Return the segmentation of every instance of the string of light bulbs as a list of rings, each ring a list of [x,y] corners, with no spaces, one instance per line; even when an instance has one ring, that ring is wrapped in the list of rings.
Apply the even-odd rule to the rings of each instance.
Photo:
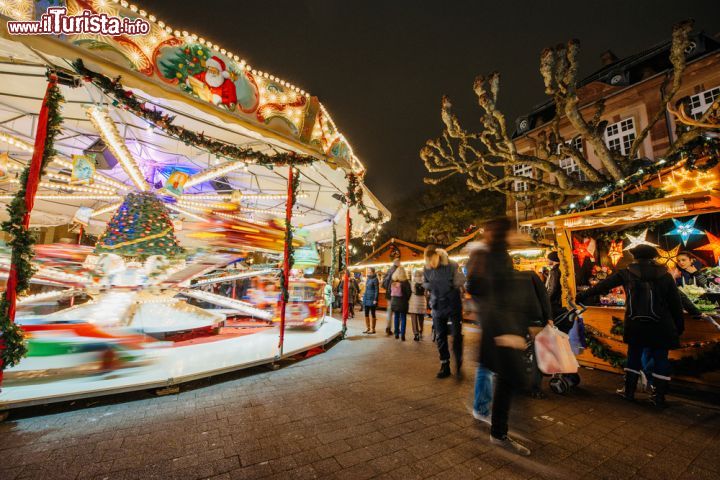
[[[185,184],[185,188],[191,187],[240,169],[246,171],[248,170],[248,166],[247,162],[241,161],[230,161],[221,164],[209,169],[190,176]]]
[[[124,141],[117,129],[115,123],[111,120],[106,111],[94,106],[87,107],[86,113],[115,157],[120,161],[121,165],[139,191],[143,192],[148,190],[149,187],[136,161],[128,149]]]

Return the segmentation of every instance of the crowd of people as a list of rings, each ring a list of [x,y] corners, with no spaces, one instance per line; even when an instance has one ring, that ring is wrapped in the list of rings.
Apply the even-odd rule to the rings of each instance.
[[[458,377],[462,376],[463,352],[463,296],[471,295],[481,332],[472,414],[476,419],[489,425],[491,443],[522,455],[530,455],[530,450],[507,434],[513,394],[524,391],[537,398],[545,396],[540,388],[543,376],[534,361],[533,338],[543,328],[568,311],[562,299],[560,260],[557,252],[549,252],[544,279],[534,272],[522,272],[515,270],[508,252],[508,234],[512,224],[507,218],[489,221],[484,227],[484,239],[469,246],[470,255],[464,272],[443,249],[431,245],[426,248],[423,267],[408,269],[397,259],[384,275],[369,267],[364,278],[350,275],[349,295],[351,305],[359,304],[365,315],[365,334],[375,334],[378,303],[384,293],[387,304],[386,334],[405,342],[407,317],[411,318],[413,340],[422,341],[426,314],[431,314],[433,338],[439,355],[440,368],[436,376],[440,379],[452,376],[451,359]],[[627,345],[627,360],[624,383],[616,392],[625,399],[634,400],[640,379],[648,381],[651,404],[664,407],[670,378],[669,350],[679,347],[679,338],[684,329],[683,310],[697,317],[702,315],[677,286],[699,281],[697,260],[689,254],[678,260],[679,274],[671,275],[667,268],[655,262],[659,252],[650,245],[640,245],[631,250],[634,262],[578,295],[572,308],[619,286],[623,286],[627,299],[623,340]],[[335,286],[341,302],[343,287],[341,280]],[[556,325],[566,333],[571,325]]]

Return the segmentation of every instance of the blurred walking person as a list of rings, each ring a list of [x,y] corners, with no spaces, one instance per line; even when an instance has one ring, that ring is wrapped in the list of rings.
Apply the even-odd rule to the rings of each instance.
[[[410,300],[408,313],[410,314],[414,337],[414,341],[419,341],[422,339],[424,318],[427,312],[427,301],[425,295],[425,289],[423,285],[423,273],[422,269],[415,269],[412,274],[411,285],[412,294]]]
[[[527,309],[528,295],[536,296],[526,280],[515,274],[507,249],[507,235],[511,225],[507,217],[487,222],[484,229],[485,249],[472,251],[467,267],[468,273],[467,289],[477,303],[479,318],[482,330],[479,363],[485,370],[493,372],[495,386],[492,401],[490,439],[493,444],[524,456],[530,455],[530,449],[508,436],[508,424],[512,394],[526,386],[526,371],[523,355],[526,347],[527,319],[523,317]],[[488,381],[483,378],[481,394],[486,397]]]
[[[375,268],[368,268],[362,302],[364,308],[366,329],[363,333],[370,334],[375,334],[376,322],[376,310],[379,297],[379,283]]]
[[[423,283],[424,289],[430,292],[430,306],[432,313],[432,319],[441,365],[436,378],[446,378],[451,375],[450,362],[450,355],[448,343],[448,335],[453,334],[453,352],[456,363],[456,372],[459,377],[461,373],[463,347],[462,334],[462,310],[461,289],[466,281],[457,264],[449,259],[447,252],[433,245],[429,245],[424,252],[425,263]],[[452,325],[452,332],[448,326],[449,321]]]

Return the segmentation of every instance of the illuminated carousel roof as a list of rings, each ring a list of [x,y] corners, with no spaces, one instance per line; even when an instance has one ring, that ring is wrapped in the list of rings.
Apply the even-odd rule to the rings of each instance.
[[[92,70],[113,78],[122,75],[121,84],[148,105],[174,117],[173,124],[222,142],[270,155],[292,152],[317,159],[313,164],[296,167],[302,174],[293,222],[309,230],[312,241],[330,238],[331,221],[340,222],[345,209],[338,198],[347,192],[347,173],[363,176],[365,170],[316,97],[276,77],[256,70],[235,55],[187,32],[176,32],[142,10],[110,1],[67,1],[68,11],[86,8],[115,15],[132,15],[148,19],[153,27],[149,38],[131,37],[132,43],[111,37],[68,36],[61,39],[47,36],[0,38],[0,152],[9,154],[8,169],[18,171],[30,160],[36,120],[47,84],[47,67],[73,72],[72,62],[79,58]],[[80,87],[59,86],[66,101],[62,108],[63,126],[55,146],[60,154],[49,167],[41,185],[31,222],[34,226],[69,224],[80,206],[94,209],[89,231],[100,232],[126,193],[140,190],[161,191],[174,171],[190,176],[180,198],[172,204],[184,222],[200,221],[208,210],[221,210],[239,202],[240,208],[227,213],[260,222],[284,216],[288,168],[232,161],[172,136],[131,112],[92,82],[81,82]],[[194,81],[179,82],[166,78],[189,48],[192,56],[202,52],[204,58],[222,58],[238,95],[236,106],[208,101],[188,86]],[[99,150],[104,151],[92,185],[72,185],[70,179],[73,156]],[[362,185],[366,207],[371,214],[382,212],[388,219],[389,211]],[[353,233],[357,235],[372,228],[353,206]],[[0,202],[6,203],[18,187],[13,179],[0,184]],[[0,14],[14,18],[33,18],[19,7],[13,13],[2,9],[7,2],[0,4]],[[36,3],[15,0],[16,6]],[[193,74],[181,69],[176,74]]]

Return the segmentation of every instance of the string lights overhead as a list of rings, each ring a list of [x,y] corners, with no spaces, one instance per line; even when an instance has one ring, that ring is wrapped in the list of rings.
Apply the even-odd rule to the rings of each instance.
[[[148,191],[149,187],[139,167],[137,162],[130,153],[124,141],[113,122],[108,115],[106,111],[94,106],[87,107],[87,114],[94,126],[100,133],[103,139],[112,153],[120,162],[123,168],[140,192]]]

